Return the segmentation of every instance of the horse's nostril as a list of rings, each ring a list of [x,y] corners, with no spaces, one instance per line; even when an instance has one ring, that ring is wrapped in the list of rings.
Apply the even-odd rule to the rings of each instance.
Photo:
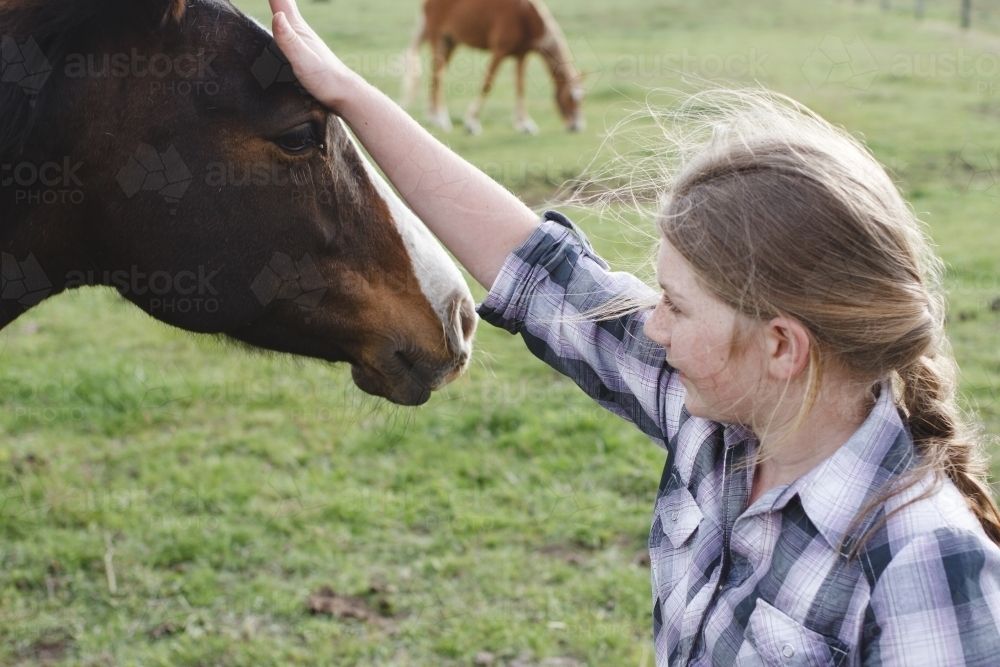
[[[478,323],[478,317],[475,311],[473,302],[467,294],[458,293],[453,295],[449,302],[448,321],[445,327],[448,349],[451,355],[451,362],[463,367],[471,350],[471,342]]]
[[[393,356],[399,365],[403,368],[406,373],[410,373],[413,369],[415,365],[404,353],[400,351],[396,351]]]
[[[478,321],[478,317],[471,302],[467,299],[463,298],[460,310],[461,328],[464,340],[469,341],[474,336]]]

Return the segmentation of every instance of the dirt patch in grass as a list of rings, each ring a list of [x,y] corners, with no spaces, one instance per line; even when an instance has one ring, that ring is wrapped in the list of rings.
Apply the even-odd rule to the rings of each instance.
[[[73,639],[69,632],[63,629],[56,629],[43,634],[33,642],[22,656],[26,661],[34,660],[44,665],[52,664],[63,659],[67,654],[73,643]]]
[[[395,625],[392,621],[392,604],[377,588],[373,587],[365,597],[339,594],[329,587],[325,585],[309,597],[306,605],[309,612],[315,615],[327,615],[339,619],[350,619],[365,622],[388,631],[395,631]]]

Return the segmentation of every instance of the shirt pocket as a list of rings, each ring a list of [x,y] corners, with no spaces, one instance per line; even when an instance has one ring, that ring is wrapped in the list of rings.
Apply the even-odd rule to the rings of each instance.
[[[694,535],[703,519],[703,514],[693,496],[687,488],[682,486],[660,499],[657,506],[657,514],[665,540],[661,541],[656,566],[656,576],[659,593],[662,599],[666,599],[679,581],[692,566]]]
[[[750,616],[746,634],[747,640],[754,646],[762,661],[768,667],[840,667],[848,657],[847,646],[837,638],[824,635],[811,630],[763,600],[758,598],[754,612]]]

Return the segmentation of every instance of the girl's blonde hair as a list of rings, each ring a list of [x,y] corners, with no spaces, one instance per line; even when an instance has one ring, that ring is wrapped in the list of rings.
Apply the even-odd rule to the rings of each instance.
[[[914,474],[879,497],[865,512],[929,474],[951,478],[993,541],[1000,544],[1000,514],[987,481],[987,459],[976,429],[965,419],[957,403],[956,364],[944,331],[946,302],[942,287],[943,264],[935,255],[921,225],[882,167],[860,142],[789,98],[762,91],[710,91],[687,96],[680,106],[656,116],[668,140],[666,151],[646,151],[646,157],[631,163],[632,173],[648,184],[650,174],[667,175],[660,183],[656,220],[663,237],[684,256],[707,287],[732,308],[752,321],[766,321],[779,314],[793,317],[806,327],[812,339],[804,417],[817,397],[824,366],[833,362],[870,387],[890,380],[921,460]],[[634,204],[641,187],[628,189]],[[605,204],[623,191],[611,190]]]

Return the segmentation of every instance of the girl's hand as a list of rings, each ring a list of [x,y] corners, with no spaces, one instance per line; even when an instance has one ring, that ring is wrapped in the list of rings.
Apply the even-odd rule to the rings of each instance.
[[[288,59],[299,82],[319,101],[331,110],[340,111],[344,101],[350,98],[365,82],[339,59],[305,21],[299,13],[295,0],[269,0],[273,14],[273,34],[278,46]]]

